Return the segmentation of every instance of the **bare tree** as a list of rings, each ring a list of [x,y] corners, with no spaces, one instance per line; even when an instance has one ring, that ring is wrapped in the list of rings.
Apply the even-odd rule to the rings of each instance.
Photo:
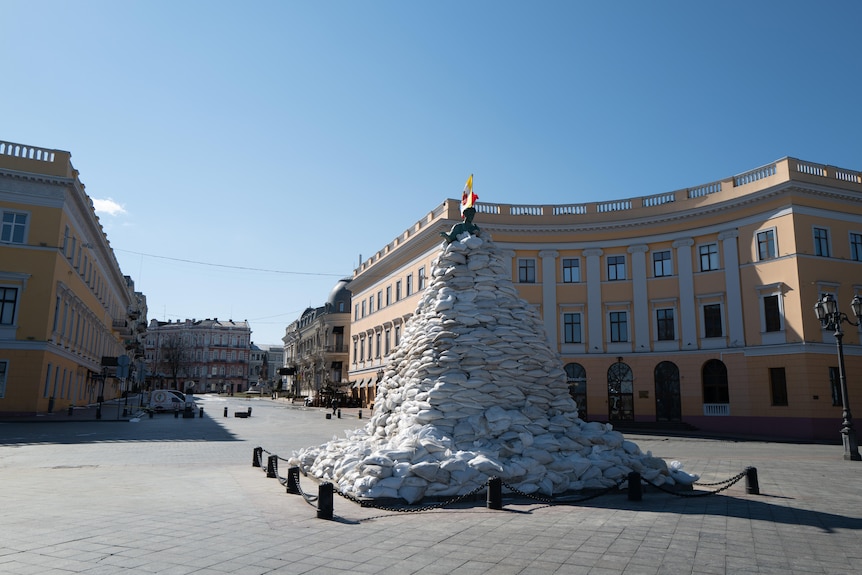
[[[173,389],[180,389],[178,383],[178,377],[181,372],[185,374],[188,363],[188,350],[185,340],[180,336],[170,336],[162,342],[161,349],[161,363],[163,371],[169,374],[173,381]]]

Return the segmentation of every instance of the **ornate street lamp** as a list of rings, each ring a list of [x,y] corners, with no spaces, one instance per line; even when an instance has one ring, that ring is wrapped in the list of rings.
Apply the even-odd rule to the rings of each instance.
[[[858,327],[862,321],[862,299],[857,295],[852,299],[851,308],[858,322],[854,322],[844,313],[839,311],[837,303],[832,294],[826,294],[815,304],[814,311],[824,329],[834,329],[834,335],[837,344],[839,367],[839,378],[843,412],[843,418],[841,430],[844,453],[844,460],[862,461],[858,448],[858,441],[852,421],[852,417],[849,403],[845,373],[841,323],[845,322]]]

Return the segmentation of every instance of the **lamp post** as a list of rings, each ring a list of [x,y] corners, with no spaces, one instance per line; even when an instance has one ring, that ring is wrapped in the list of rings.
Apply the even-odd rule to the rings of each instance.
[[[839,377],[842,405],[842,424],[841,431],[844,450],[844,460],[862,461],[858,448],[857,436],[853,426],[845,373],[841,323],[845,322],[858,327],[862,321],[862,299],[857,295],[852,299],[851,308],[858,322],[851,321],[846,313],[840,312],[836,301],[831,294],[826,294],[815,304],[814,311],[824,329],[834,329],[834,336],[836,340],[839,365]]]

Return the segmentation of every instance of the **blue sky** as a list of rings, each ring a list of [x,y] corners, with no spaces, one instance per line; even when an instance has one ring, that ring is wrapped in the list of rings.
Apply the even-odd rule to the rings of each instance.
[[[424,1],[116,1],[0,0],[0,140],[69,151],[90,196],[104,209],[99,214],[122,269],[148,297],[151,319],[212,318],[250,320],[255,343],[278,344],[286,328],[307,306],[322,305],[335,282],[447,198],[458,198],[470,172],[480,201],[520,204],[589,202],[662,193],[721,179],[788,156],[862,171],[862,2],[731,1]]]

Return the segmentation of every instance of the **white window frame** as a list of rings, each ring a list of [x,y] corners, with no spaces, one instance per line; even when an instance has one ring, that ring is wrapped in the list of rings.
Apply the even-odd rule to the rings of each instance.
[[[576,257],[565,257],[561,259],[561,275],[562,283],[581,283],[581,275],[580,258]],[[566,281],[566,271],[571,270],[572,279]],[[564,263],[568,261],[573,261],[575,265],[568,268]]]
[[[813,252],[815,256],[831,258],[833,253],[832,244],[832,236],[830,228],[825,226],[821,226],[812,226]],[[827,252],[826,254],[818,253],[818,247],[820,243],[817,238],[816,231],[819,230],[823,230],[826,234],[826,248]]]
[[[30,212],[25,210],[18,210],[4,209],[0,211],[0,243],[16,245],[26,245],[29,237],[29,229],[32,217]],[[6,214],[21,215],[25,216],[21,241],[14,241],[14,233],[19,224],[13,222],[8,224],[4,221]],[[2,240],[2,234],[8,227],[10,231],[10,236],[9,240]]]
[[[628,279],[627,274],[627,257],[623,254],[610,254],[606,256],[606,267],[607,281],[625,281]],[[611,278],[611,265],[610,258],[621,258],[621,263],[613,263],[616,277]],[[622,269],[622,278],[619,273]]]
[[[517,263],[518,266],[517,271],[518,283],[534,284],[537,283],[538,273],[537,258],[518,258]],[[525,271],[525,279],[522,280],[521,273],[522,267]],[[532,280],[530,277],[529,270],[532,270]],[[526,265],[531,262],[532,266]]]
[[[766,261],[778,258],[778,238],[777,229],[773,227],[757,230],[754,235],[754,243],[756,259],[758,261]],[[772,234],[773,253],[765,257],[761,257],[760,250],[760,234]]]

